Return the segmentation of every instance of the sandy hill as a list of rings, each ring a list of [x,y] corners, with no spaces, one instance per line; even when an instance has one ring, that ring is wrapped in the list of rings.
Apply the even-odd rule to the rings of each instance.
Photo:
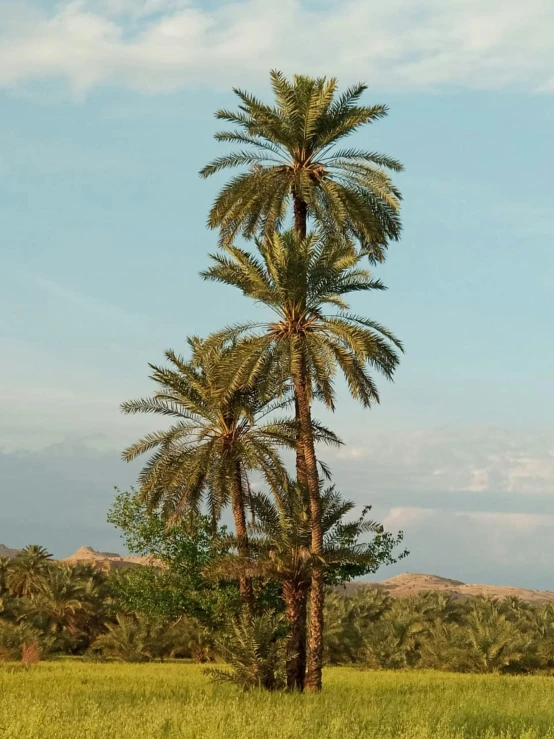
[[[68,557],[61,560],[70,563],[89,563],[95,566],[113,569],[152,564],[152,565],[161,564],[152,558],[148,557],[125,555],[121,555],[117,553],[98,551],[89,546],[82,546],[78,550]],[[14,557],[22,550],[16,549],[11,549],[0,543],[0,557]]]
[[[21,550],[15,549],[11,549],[2,544],[0,544],[0,558],[5,557],[12,558],[16,556],[19,552]]]
[[[92,564],[98,567],[106,567],[112,569],[118,569],[131,567],[141,565],[156,564],[152,558],[126,555],[120,555],[116,553],[97,551],[88,546],[82,546],[74,553],[62,560],[71,563],[84,562]]]
[[[450,593],[456,599],[465,599],[479,595],[501,599],[514,596],[533,604],[554,603],[554,591],[538,591],[515,587],[472,584],[466,584],[460,581],[427,574],[411,573],[406,573],[378,582],[362,582],[350,583],[347,587],[347,593],[363,587],[375,587],[386,591],[393,597],[407,597],[430,591],[441,591]]]

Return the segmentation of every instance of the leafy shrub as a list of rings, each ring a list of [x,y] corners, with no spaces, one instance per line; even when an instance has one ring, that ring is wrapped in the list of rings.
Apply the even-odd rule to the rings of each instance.
[[[40,633],[27,623],[21,623],[17,624],[8,621],[0,620],[0,661],[21,660],[26,647],[35,643],[40,651]]]
[[[270,611],[250,619],[245,617],[229,625],[229,629],[215,640],[215,653],[230,667],[229,671],[210,668],[205,671],[213,680],[231,682],[246,691],[257,688],[262,688],[272,691],[286,688],[286,630],[282,619]]]

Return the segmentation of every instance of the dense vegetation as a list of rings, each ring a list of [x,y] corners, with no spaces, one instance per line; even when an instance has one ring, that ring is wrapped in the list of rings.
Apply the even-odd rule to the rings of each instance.
[[[204,572],[228,566],[225,530],[214,538],[208,518],[200,521],[194,538],[180,530],[168,536],[160,519],[151,519],[135,494],[121,494],[117,499],[110,517],[126,527],[126,538],[138,551],[154,553],[162,566],[144,566],[122,571],[103,571],[88,565],[53,562],[45,549],[30,545],[16,559],[0,561],[0,659],[33,660],[33,656],[84,655],[92,660],[111,658],[123,661],[140,662],[172,658],[191,658],[198,662],[225,660],[234,670],[213,671],[213,676],[225,679],[229,674],[244,687],[252,687],[252,668],[266,687],[277,687],[286,681],[287,645],[281,585],[290,565],[287,546],[282,563],[266,555],[278,547],[282,533],[277,529],[271,538],[272,511],[263,513],[257,526],[261,533],[252,543],[260,553],[252,582],[259,610],[248,622],[240,619],[240,593],[236,580],[206,578]],[[554,669],[554,605],[534,606],[512,597],[502,601],[478,597],[461,603],[438,591],[396,600],[380,590],[363,586],[347,597],[333,582],[346,580],[350,574],[329,564],[325,616],[324,660],[329,665],[351,664],[364,668],[449,670],[463,672],[520,674]],[[394,539],[377,533],[372,542],[376,558],[389,555]]]
[[[518,677],[459,675],[430,672],[363,672],[347,668],[329,668],[324,671],[324,693],[307,698],[294,693],[241,693],[222,685],[210,685],[198,665],[158,664],[134,665],[116,664],[85,664],[74,660],[42,663],[28,672],[15,667],[0,669],[0,724],[7,739],[158,739],[313,739],[554,739],[553,679],[539,676]]]

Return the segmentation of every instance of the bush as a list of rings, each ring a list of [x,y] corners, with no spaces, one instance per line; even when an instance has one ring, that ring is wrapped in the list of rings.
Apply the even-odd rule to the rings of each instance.
[[[35,645],[40,654],[40,633],[28,624],[24,623],[15,624],[7,621],[0,620],[0,661],[17,661],[22,659],[26,650],[30,649],[31,645]]]
[[[229,625],[228,630],[215,640],[215,653],[231,667],[230,671],[211,669],[205,671],[213,680],[231,682],[246,691],[257,688],[261,688],[272,691],[286,688],[286,628],[282,619],[270,611],[250,619],[243,617],[238,621]]]

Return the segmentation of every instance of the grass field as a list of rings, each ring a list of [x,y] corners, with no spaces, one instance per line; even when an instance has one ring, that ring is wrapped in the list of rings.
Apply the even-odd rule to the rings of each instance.
[[[359,739],[422,739],[430,736],[442,739],[469,739],[475,737],[511,739],[554,738],[554,679],[545,677],[519,677],[473,676],[431,673],[363,672],[345,667],[326,670],[324,692],[317,696],[253,693],[244,695],[230,686],[211,684],[199,666],[184,664],[152,664],[146,665],[96,664],[66,661],[41,663],[27,671],[15,666],[0,667],[0,739],[249,739]]]

